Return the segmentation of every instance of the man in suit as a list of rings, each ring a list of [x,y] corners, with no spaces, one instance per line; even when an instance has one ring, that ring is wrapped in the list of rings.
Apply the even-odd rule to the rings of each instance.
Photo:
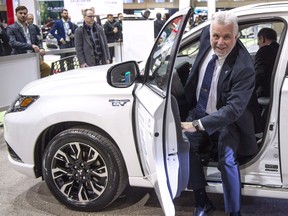
[[[110,54],[106,37],[103,29],[100,25],[96,23],[94,10],[90,9],[83,10],[84,22],[83,26],[77,28],[75,34],[75,44],[76,54],[80,64],[80,68],[86,67],[107,64],[109,64]]]
[[[189,140],[191,145],[190,152],[190,178],[188,187],[193,189],[196,203],[196,207],[194,210],[194,215],[199,216],[203,216],[211,213],[216,209],[206,194],[205,187],[207,184],[199,151],[204,140],[217,141],[218,145],[218,168],[221,173],[224,196],[225,210],[230,215],[240,215],[240,208],[241,186],[239,170],[237,159],[237,151],[245,155],[254,155],[257,151],[256,140],[254,134],[254,123],[253,125],[254,113],[251,111],[258,106],[254,91],[255,73],[251,57],[245,48],[237,38],[238,32],[238,28],[237,17],[228,11],[221,11],[213,15],[210,27],[210,35],[208,28],[204,29],[201,36],[199,52],[185,86],[185,91],[186,97],[191,109],[186,122],[182,122],[182,128]],[[206,82],[207,65],[212,56],[216,57],[214,61],[215,66],[212,70],[212,76],[209,88],[205,89],[202,84]],[[208,95],[208,100],[203,106],[203,95]]]
[[[276,57],[278,52],[279,46],[277,42],[277,35],[276,31],[270,28],[262,28],[257,34],[259,50],[257,52],[255,56],[255,60],[256,82],[256,87],[255,85],[257,96],[260,97],[270,97],[270,89],[271,77]]]
[[[107,14],[107,20],[103,26],[107,41],[109,42],[107,43],[115,43],[117,39],[118,28],[113,25],[116,23],[116,22],[112,14]],[[112,63],[115,52],[114,54],[114,47],[109,47],[110,55],[111,59],[110,60]]]
[[[51,34],[57,39],[60,49],[62,49],[74,47],[74,36],[75,30],[74,26],[70,20],[69,19],[68,11],[67,9],[63,9],[61,13],[61,19],[55,21],[50,31]],[[71,55],[71,53],[63,53],[65,54],[61,54],[61,58]]]
[[[24,6],[18,6],[15,10],[16,15],[17,19],[15,23],[7,27],[7,33],[9,37],[9,43],[12,48],[12,53],[10,54],[19,54],[35,52],[40,54],[41,55],[45,55],[45,51],[43,48],[42,43],[37,36],[37,32],[34,26],[30,25],[28,25],[26,21],[27,21],[28,9]]]

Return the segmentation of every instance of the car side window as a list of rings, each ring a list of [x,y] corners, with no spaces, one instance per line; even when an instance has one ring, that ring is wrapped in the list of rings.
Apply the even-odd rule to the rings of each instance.
[[[268,22],[257,23],[246,25],[242,25],[240,24],[239,38],[250,54],[253,59],[255,55],[259,48],[257,42],[257,35],[260,29],[263,28],[270,28],[274,29],[277,33],[277,42],[279,43],[282,34],[284,29],[284,23],[280,21],[270,21]]]

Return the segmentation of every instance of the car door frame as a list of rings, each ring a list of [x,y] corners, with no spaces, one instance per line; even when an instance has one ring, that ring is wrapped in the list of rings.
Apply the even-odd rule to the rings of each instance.
[[[175,60],[177,57],[182,37],[187,24],[193,12],[193,8],[187,8],[173,15],[165,24],[157,38],[154,46],[150,54],[145,68],[144,83],[136,86],[134,93],[135,100],[134,103],[134,108],[136,135],[137,142],[144,174],[146,178],[150,181],[154,188],[159,200],[165,215],[175,215],[175,210],[173,202],[174,198],[179,195],[182,190],[186,189],[188,181],[181,179],[184,172],[180,169],[182,155],[179,154],[178,149],[175,119],[173,115],[170,89],[171,89],[172,76]],[[182,18],[182,22],[176,30],[173,44],[171,50],[166,70],[167,76],[166,85],[164,84],[163,89],[157,88],[149,82],[150,65],[152,60],[156,56],[157,43],[165,29],[175,20],[179,18]],[[187,159],[189,156],[189,147],[184,147],[183,154]],[[189,167],[189,159],[188,159],[186,168]]]

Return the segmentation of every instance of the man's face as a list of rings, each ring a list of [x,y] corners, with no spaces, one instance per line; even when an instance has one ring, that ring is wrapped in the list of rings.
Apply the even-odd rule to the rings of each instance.
[[[27,19],[27,15],[28,11],[24,9],[25,10],[21,10],[17,11],[16,15],[17,19],[20,23],[25,23]]]
[[[68,20],[68,11],[63,11],[61,14],[61,15],[64,20]]]
[[[257,43],[259,47],[260,48],[264,46],[265,44],[265,39],[261,36],[257,38]]]
[[[113,16],[108,16],[108,18],[107,18],[109,22],[113,22],[113,18],[114,20]]]
[[[144,15],[147,19],[148,17],[149,19],[150,13],[149,11],[145,11],[144,14]]]
[[[33,15],[29,14],[31,15],[28,15],[27,19],[27,23],[30,25],[31,24],[33,24],[34,19]]]
[[[119,20],[123,20],[123,14],[119,14],[118,19]]]
[[[88,25],[92,25],[94,22],[95,15],[93,11],[92,10],[88,10],[87,9],[86,14],[84,18],[85,23]]]
[[[212,28],[210,34],[210,40],[211,46],[218,57],[222,57],[230,53],[230,52],[233,48],[236,42],[237,37],[238,36],[234,34],[233,28],[233,24],[223,25],[221,25],[217,23],[213,23]]]

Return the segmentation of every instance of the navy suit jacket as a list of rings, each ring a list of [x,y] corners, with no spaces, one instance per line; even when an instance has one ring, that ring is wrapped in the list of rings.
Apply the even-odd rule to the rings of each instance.
[[[7,33],[9,37],[9,43],[12,49],[11,55],[12,54],[20,54],[27,53],[28,49],[29,50],[33,51],[32,44],[36,45],[41,49],[43,49],[42,42],[38,39],[37,34],[36,28],[32,25],[28,25],[28,28],[30,35],[31,44],[28,44],[23,30],[21,26],[16,22],[13,24],[8,26],[7,29]]]
[[[239,142],[238,151],[241,155],[248,155],[255,154],[258,150],[256,142],[254,126],[254,122],[260,119],[259,107],[254,89],[255,81],[255,72],[250,55],[240,41],[237,41],[236,44],[225,60],[221,70],[217,86],[217,103],[216,105],[217,111],[211,114],[201,118],[201,122],[207,133],[210,135],[217,131],[220,132],[219,140],[220,139],[233,142]],[[196,90],[198,82],[199,69],[202,61],[207,53],[211,49],[210,42],[210,38],[209,27],[203,30],[201,37],[199,52],[185,86],[185,94],[191,110],[197,105]],[[254,114],[254,109],[258,111]]]
[[[58,19],[60,20],[56,20],[51,29],[50,32],[57,40],[58,42],[59,43],[62,37],[65,41],[66,36],[64,27],[62,19]],[[71,33],[74,34],[75,30],[73,25],[71,21],[68,21],[69,27],[71,29]],[[56,32],[57,29],[57,34]]]

